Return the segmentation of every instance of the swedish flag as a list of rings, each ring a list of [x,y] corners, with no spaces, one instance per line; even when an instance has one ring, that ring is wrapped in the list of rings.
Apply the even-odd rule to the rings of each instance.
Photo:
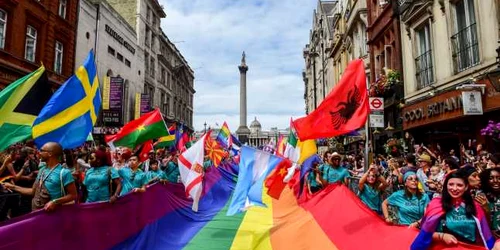
[[[71,77],[56,91],[35,120],[33,124],[32,135],[35,140],[36,145],[39,147],[48,142],[59,142],[65,150],[77,147],[81,145],[85,142],[95,123],[101,106],[101,97],[97,73],[93,51],[90,51],[83,65],[78,68],[75,74]]]

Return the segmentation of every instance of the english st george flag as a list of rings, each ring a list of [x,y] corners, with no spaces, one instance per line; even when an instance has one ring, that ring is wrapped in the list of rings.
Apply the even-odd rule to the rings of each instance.
[[[348,133],[359,128],[365,124],[369,111],[368,95],[367,91],[365,71],[362,60],[358,59],[353,61],[349,64],[340,81],[318,107],[311,113],[307,116],[296,120],[293,123],[299,139],[303,141],[309,139],[327,138],[337,136]]]

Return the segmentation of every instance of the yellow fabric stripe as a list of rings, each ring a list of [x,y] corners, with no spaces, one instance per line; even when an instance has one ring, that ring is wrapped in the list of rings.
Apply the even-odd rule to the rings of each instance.
[[[36,116],[29,115],[20,113],[13,113],[14,109],[17,107],[24,97],[38,80],[45,70],[43,65],[38,69],[36,70],[32,77],[28,78],[24,83],[19,85],[12,93],[10,97],[0,109],[0,128],[4,123],[8,123],[18,125],[26,125],[31,126],[36,118]]]
[[[53,131],[65,125],[79,117],[90,111],[91,119],[94,124],[96,120],[96,115],[95,108],[93,104],[93,100],[96,94],[99,85],[97,75],[94,79],[93,84],[91,87],[89,80],[87,71],[82,65],[76,72],[75,74],[81,83],[83,88],[86,95],[83,99],[59,113],[38,124],[33,127],[33,137],[35,138],[43,135]]]
[[[170,135],[162,137],[159,139],[159,142],[163,142],[176,140],[175,139],[175,135]]]
[[[270,234],[270,230],[273,226],[273,219],[272,198],[267,195],[267,189],[265,188],[263,192],[263,201],[267,206],[267,208],[258,206],[251,207],[246,213],[234,238],[234,240],[230,249],[233,250],[240,250],[257,249],[268,250],[272,249]]]

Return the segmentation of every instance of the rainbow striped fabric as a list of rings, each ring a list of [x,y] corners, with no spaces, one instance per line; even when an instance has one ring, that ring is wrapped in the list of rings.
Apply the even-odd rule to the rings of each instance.
[[[183,185],[173,184],[154,184],[144,193],[133,193],[120,198],[115,204],[103,203],[64,206],[51,213],[38,211],[0,225],[0,249],[96,249],[251,249],[380,249],[395,250],[408,249],[418,233],[416,229],[387,225],[383,220],[370,210],[349,190],[343,186],[331,186],[312,197],[302,196],[300,200],[296,198],[297,186],[292,189],[286,188],[279,200],[272,199],[264,193],[263,200],[267,207],[253,207],[244,213],[233,216],[226,216],[227,206],[234,187],[239,166],[224,161],[219,168],[209,168],[204,177],[204,189],[197,213],[191,210],[192,201],[187,200]],[[460,244],[452,247],[434,246],[429,249],[485,249],[478,247]]]
[[[230,131],[226,122],[224,122],[223,125],[220,130],[218,135],[217,136],[216,140],[218,141],[223,148],[227,148],[230,146],[231,146],[229,142],[230,140],[229,141],[230,135],[231,137]]]

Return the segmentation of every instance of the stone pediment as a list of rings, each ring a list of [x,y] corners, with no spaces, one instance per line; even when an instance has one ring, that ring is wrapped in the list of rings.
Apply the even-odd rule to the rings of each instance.
[[[411,0],[413,1],[405,0],[398,0],[401,13],[401,19],[405,24],[409,24],[411,23],[422,16],[427,12],[432,14],[432,7],[434,0]]]

